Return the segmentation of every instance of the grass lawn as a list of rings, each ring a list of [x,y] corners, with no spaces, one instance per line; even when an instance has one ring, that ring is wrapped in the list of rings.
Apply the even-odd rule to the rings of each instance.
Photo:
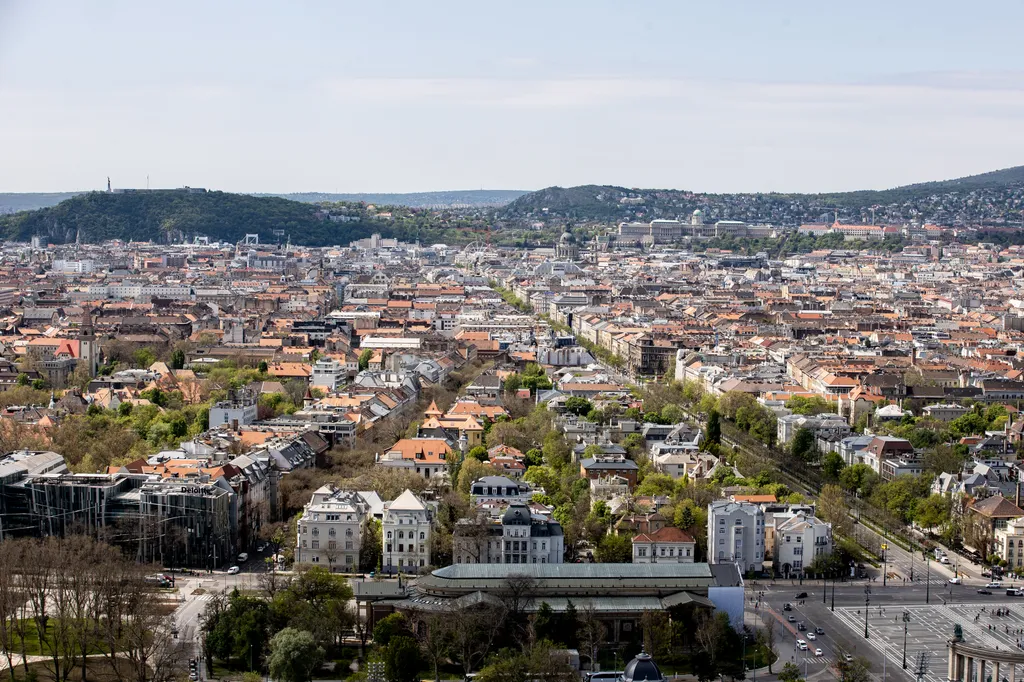
[[[86,671],[87,679],[91,682],[117,682],[119,677],[105,658],[88,659]],[[29,664],[30,675],[34,675],[37,682],[55,682],[53,675],[42,662]],[[26,676],[26,668],[19,666],[15,671],[16,680],[23,681],[30,678]],[[81,680],[81,667],[75,667],[71,671],[67,680]],[[4,670],[4,678],[9,679],[9,672]],[[130,676],[125,673],[121,678]]]
[[[41,646],[39,635],[37,628],[33,622],[27,623],[25,642],[25,653],[30,656],[35,655],[48,655],[52,652],[52,648]],[[13,650],[20,655],[22,649],[20,640],[17,635],[9,625],[7,630],[11,632],[10,641],[13,642]],[[46,642],[52,642],[55,623],[55,619],[50,619],[47,624],[46,635]],[[97,642],[88,653],[93,654],[103,653],[107,651],[106,645]]]

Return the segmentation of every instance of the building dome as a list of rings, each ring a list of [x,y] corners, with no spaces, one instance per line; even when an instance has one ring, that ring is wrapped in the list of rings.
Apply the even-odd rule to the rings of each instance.
[[[623,682],[663,682],[664,679],[658,667],[654,662],[651,656],[642,650],[638,655],[627,664],[622,675]]]
[[[502,518],[502,526],[519,525],[531,525],[531,515],[530,511],[524,503],[514,503],[509,505]]]
[[[563,232],[560,238],[560,243],[575,243],[576,240],[573,234],[567,230],[567,231]]]

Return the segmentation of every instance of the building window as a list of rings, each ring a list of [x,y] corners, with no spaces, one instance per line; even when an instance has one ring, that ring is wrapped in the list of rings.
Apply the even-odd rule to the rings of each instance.
[[[419,539],[421,540],[425,540],[425,533],[421,531],[419,534]]]
[[[333,550],[337,549],[337,542],[334,540],[330,540],[328,543],[328,549]]]
[[[328,535],[331,537],[335,537],[336,535],[336,529],[334,528],[330,528],[328,532]]]
[[[319,549],[319,544],[318,540],[313,540],[312,543],[312,549],[315,549],[313,550]]]
[[[346,541],[345,545],[345,549],[348,550],[352,550],[353,548],[353,542],[351,541]]]
[[[351,528],[347,528],[349,529],[346,529],[346,537],[351,537],[353,534],[353,532]]]

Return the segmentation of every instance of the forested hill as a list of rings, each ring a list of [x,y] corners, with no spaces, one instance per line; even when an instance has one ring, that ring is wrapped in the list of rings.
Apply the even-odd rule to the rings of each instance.
[[[52,207],[0,216],[0,233],[7,240],[28,241],[36,234],[53,243],[73,242],[78,234],[83,242],[98,242],[114,239],[168,243],[189,240],[195,236],[205,236],[217,241],[237,242],[250,233],[259,234],[261,243],[275,243],[290,238],[293,243],[314,246],[342,244],[368,236],[376,231],[388,235],[388,226],[363,215],[347,216],[345,221],[332,221],[320,206],[277,198],[228,193],[179,190],[155,190],[120,193],[92,192],[67,199]]]
[[[821,194],[783,193],[749,193],[711,194],[669,189],[641,189],[602,185],[589,185],[573,187],[551,187],[523,195],[503,208],[500,213],[508,220],[539,219],[586,221],[650,220],[657,218],[685,218],[699,208],[707,221],[728,219],[789,225],[832,220],[837,212],[843,222],[898,223],[911,220],[928,221],[946,225],[966,224],[1021,227],[1024,214],[1024,166],[956,179],[910,185],[886,190],[871,190]]]

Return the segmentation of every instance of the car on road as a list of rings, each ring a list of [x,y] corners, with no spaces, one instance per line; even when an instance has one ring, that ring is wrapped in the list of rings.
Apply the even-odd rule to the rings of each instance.
[[[237,562],[240,564],[246,562],[249,558],[247,553],[240,553],[237,558]]]
[[[198,675],[196,671],[192,671],[189,676],[190,682],[197,682],[199,678],[198,679]]]
[[[792,606],[790,603],[786,602],[783,606],[783,610],[786,611],[790,611],[792,610]]]
[[[808,632],[807,635],[807,639],[812,641],[817,639],[816,633],[812,632]]]
[[[950,563],[949,557],[944,555],[939,559],[940,563],[948,565]]]
[[[814,632],[818,635],[823,635],[825,634],[824,629],[820,627],[816,627]]]
[[[849,663],[853,661],[853,657],[851,654],[847,653],[845,654],[844,655],[844,660]]]
[[[803,622],[799,622],[796,628],[800,631],[804,631],[806,630],[806,626]]]
[[[796,618],[794,615],[790,615],[788,618],[788,622],[792,623],[795,622],[796,622]]]
[[[613,671],[602,671],[598,672],[589,673],[586,679],[590,682],[615,681],[619,679],[623,673],[620,671],[617,672]]]
[[[228,574],[234,575],[239,573],[240,572],[240,568],[236,565],[237,566],[231,566],[227,571]]]
[[[801,592],[795,596],[796,599],[804,599],[808,597],[808,594],[805,592]]]
[[[993,594],[991,590],[982,588],[977,590],[977,593],[980,594],[985,595],[989,595]]]
[[[1003,587],[1001,583],[997,581],[992,581],[985,586],[986,588],[995,589],[1000,589]]]
[[[808,650],[808,647],[807,642],[802,639],[798,639],[796,643],[798,649],[802,651],[804,651]]]
[[[949,579],[949,584],[959,585],[963,582],[961,577],[954,577]]]
[[[821,648],[815,648],[814,653],[815,656],[823,656],[823,652]]]

